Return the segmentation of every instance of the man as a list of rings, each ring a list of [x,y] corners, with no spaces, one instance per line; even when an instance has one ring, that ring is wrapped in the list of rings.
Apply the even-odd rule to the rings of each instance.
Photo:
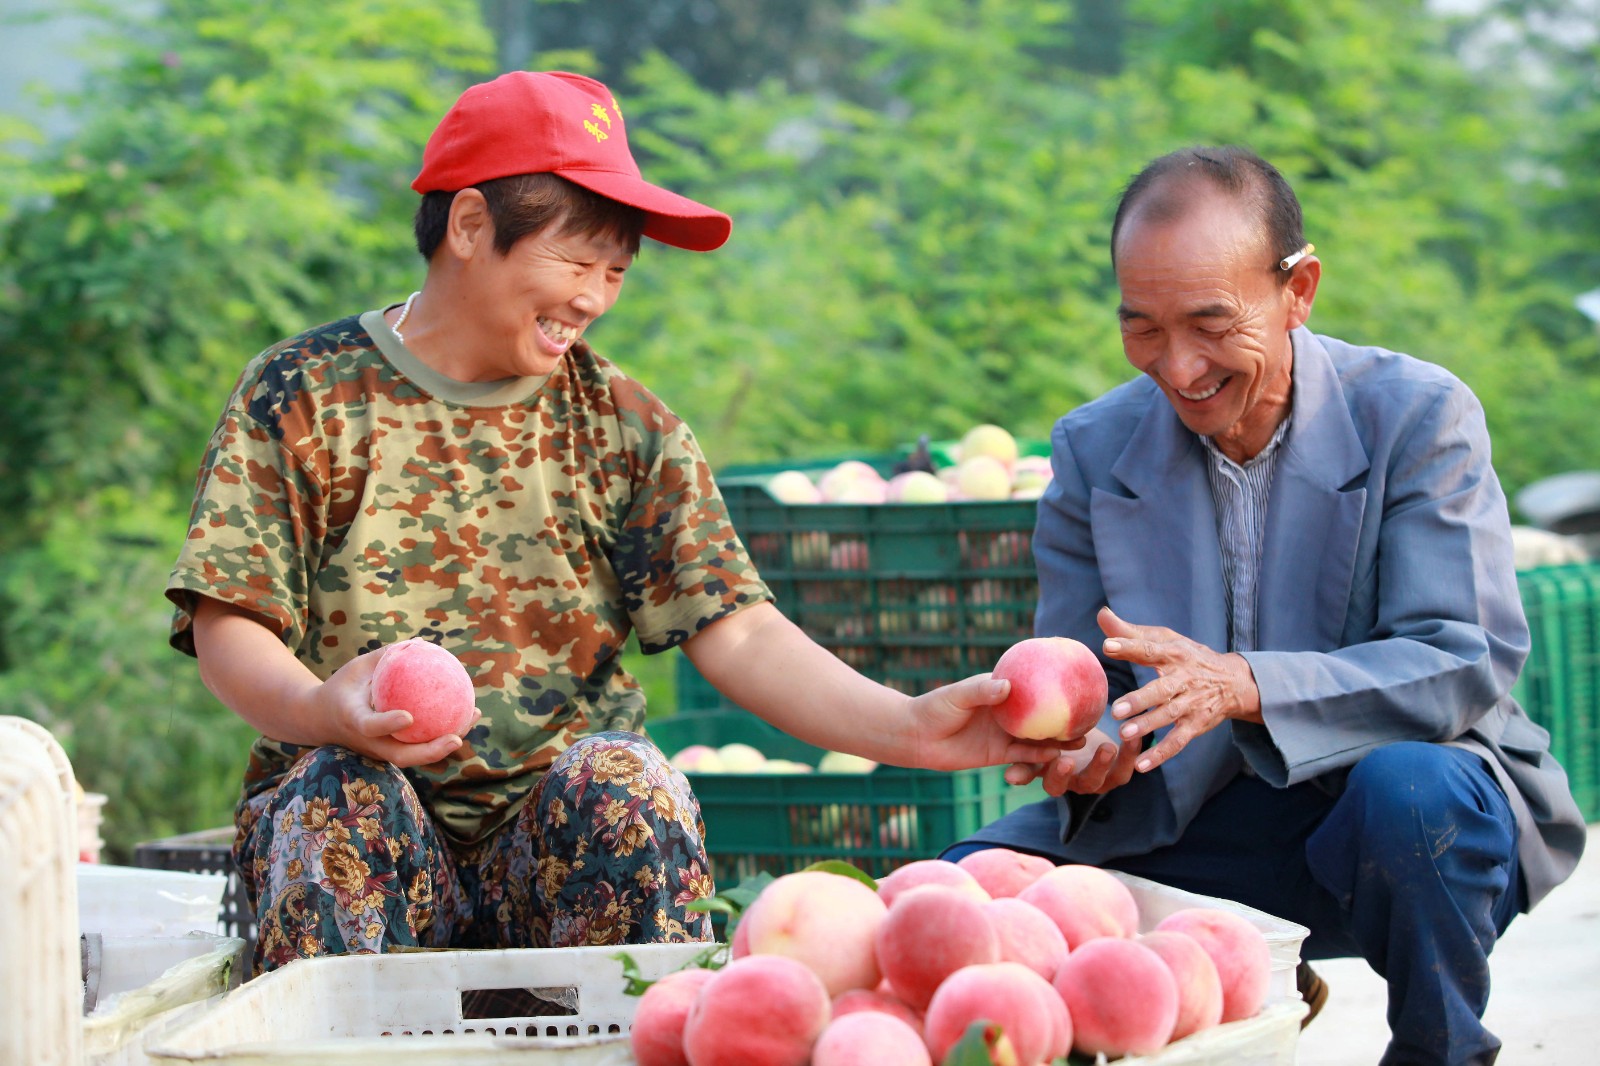
[[[1277,170],[1247,150],[1182,150],[1154,161],[1129,184],[1116,213],[1111,242],[1126,358],[1144,376],[1063,417],[1052,434],[1054,482],[1040,504],[1034,546],[1039,574],[1038,635],[1067,635],[1103,649],[1111,706],[1081,755],[1009,773],[1015,782],[1042,770],[1053,799],[998,820],[945,857],[996,844],[1111,868],[1247,904],[1309,927],[1305,957],[1363,956],[1389,982],[1391,1042],[1384,1063],[1490,1063],[1500,1045],[1479,1021],[1489,994],[1487,954],[1508,923],[1571,873],[1584,843],[1583,823],[1543,733],[1508,695],[1529,647],[1514,575],[1507,507],[1493,470],[1482,410],[1468,389],[1444,370],[1404,355],[1318,336],[1305,327],[1321,277],[1294,194]]]
[[[258,969],[311,955],[415,945],[517,947],[709,938],[709,918],[684,907],[711,892],[697,805],[685,781],[641,735],[644,698],[619,657],[631,631],[649,653],[681,645],[704,676],[737,702],[809,742],[897,764],[949,769],[1055,756],[1057,746],[1013,743],[982,710],[1005,696],[1005,683],[979,676],[912,699],[861,677],[814,643],[778,612],[735,533],[691,432],[665,405],[583,341],[585,329],[615,304],[642,236],[697,251],[718,248],[730,233],[728,216],[643,181],[628,148],[622,111],[603,84],[573,74],[517,72],[468,89],[431,135],[414,188],[423,195],[414,226],[427,271],[423,288],[402,303],[321,326],[270,348],[246,366],[202,462],[189,535],[170,580],[175,646],[196,655],[207,687],[259,731],[238,809],[235,857],[259,905]],[[398,740],[411,714],[372,707],[370,680],[385,647],[418,635],[452,650],[473,675],[479,718],[463,732],[420,744]]]

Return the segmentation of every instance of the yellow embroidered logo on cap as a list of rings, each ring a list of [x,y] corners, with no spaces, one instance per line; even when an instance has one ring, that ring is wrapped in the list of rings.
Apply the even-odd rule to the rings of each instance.
[[[605,107],[597,102],[591,105],[591,112],[595,117],[604,121],[608,130],[612,124],[610,115]]]
[[[596,141],[600,142],[608,139],[608,134],[592,121],[586,119],[583,123],[584,129],[595,137]]]

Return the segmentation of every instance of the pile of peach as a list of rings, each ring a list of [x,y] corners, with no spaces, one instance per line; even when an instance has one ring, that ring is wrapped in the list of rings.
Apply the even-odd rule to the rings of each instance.
[[[630,1040],[638,1066],[929,1066],[942,1061],[975,1023],[982,1023],[991,1063],[1039,1066],[1076,1051],[1089,1055],[1150,1054],[1194,1032],[1257,1014],[1269,990],[1270,954],[1263,934],[1234,912],[1201,906],[1176,911],[1141,935],[1136,901],[1124,883],[1096,867],[1054,864],[1004,848],[971,853],[958,864],[926,859],[900,868],[878,881],[877,891],[848,876],[807,870],[777,878],[750,904],[736,928],[726,967],[679,971],[651,985],[639,1002]]]

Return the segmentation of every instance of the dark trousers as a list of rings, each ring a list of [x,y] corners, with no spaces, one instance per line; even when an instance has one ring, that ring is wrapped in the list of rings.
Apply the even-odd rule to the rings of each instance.
[[[1382,1066],[1492,1063],[1501,1044],[1480,1022],[1490,992],[1488,953],[1522,905],[1515,820],[1502,789],[1482,759],[1474,753],[1442,745],[1408,742],[1378,748],[1353,767],[1343,792],[1335,797],[1310,782],[1276,790],[1254,777],[1241,776],[1208,801],[1177,843],[1146,854],[1119,858],[1103,865],[1171,886],[1237,901],[1312,930],[1301,951],[1305,959],[1362,956],[1388,983],[1391,1038]],[[1041,803],[1007,815],[1007,840],[1040,839],[1039,852],[1060,861],[1059,826],[1053,803]],[[945,851],[947,860],[989,846],[982,833]]]

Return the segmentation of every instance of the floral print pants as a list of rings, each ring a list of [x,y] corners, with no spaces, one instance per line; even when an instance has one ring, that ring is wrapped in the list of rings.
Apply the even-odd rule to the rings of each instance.
[[[635,733],[599,733],[575,744],[552,764],[512,822],[480,843],[455,846],[438,831],[403,771],[338,746],[319,747],[306,753],[275,788],[250,797],[239,806],[233,857],[244,874],[259,921],[253,969],[258,974],[298,958],[337,953],[378,953],[399,946],[508,948],[712,940],[710,916],[685,910],[685,904],[713,894],[699,809],[686,781],[650,742]]]

